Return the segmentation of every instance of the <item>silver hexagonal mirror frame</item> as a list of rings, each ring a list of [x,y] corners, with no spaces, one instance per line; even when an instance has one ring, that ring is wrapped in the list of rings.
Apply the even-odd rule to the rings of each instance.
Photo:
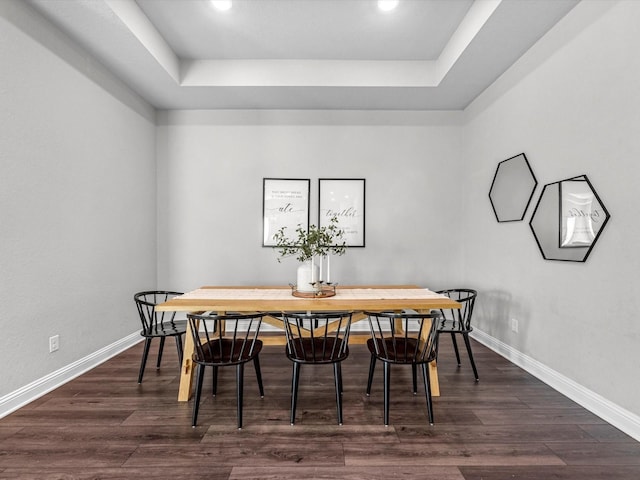
[[[557,260],[562,261],[585,262],[609,220],[610,215],[593,186],[586,175],[581,175],[545,185],[532,215],[529,224],[544,260]]]
[[[489,193],[489,197],[497,222],[509,222],[522,221],[529,206],[537,185],[537,180],[524,153],[515,156],[500,162],[497,167]]]

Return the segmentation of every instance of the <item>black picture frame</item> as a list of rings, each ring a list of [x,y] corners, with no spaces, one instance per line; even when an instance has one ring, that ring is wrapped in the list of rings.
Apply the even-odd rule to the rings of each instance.
[[[345,231],[344,239],[347,247],[365,247],[365,229],[366,223],[365,219],[366,207],[366,178],[319,178],[318,227],[327,227],[333,215],[338,218],[338,226]]]
[[[263,178],[263,224],[262,247],[274,247],[276,243],[273,237],[281,228],[286,227],[286,232],[293,239],[298,225],[308,232],[310,217],[310,179],[290,178]]]

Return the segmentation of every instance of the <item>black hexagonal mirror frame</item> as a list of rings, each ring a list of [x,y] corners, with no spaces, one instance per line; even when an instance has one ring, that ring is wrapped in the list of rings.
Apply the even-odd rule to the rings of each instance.
[[[529,224],[540,251],[544,259],[549,260],[584,262],[588,257],[610,218],[609,214],[593,186],[585,174],[545,185],[531,218]]]
[[[522,221],[529,206],[537,185],[537,180],[524,153],[515,156],[500,162],[497,167],[489,193],[490,200],[497,222],[507,222]]]

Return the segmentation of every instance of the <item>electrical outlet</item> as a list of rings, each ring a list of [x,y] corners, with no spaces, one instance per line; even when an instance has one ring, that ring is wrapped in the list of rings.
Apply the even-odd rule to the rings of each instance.
[[[49,352],[51,353],[57,351],[59,348],[59,335],[55,335],[49,338]]]
[[[511,328],[512,332],[517,333],[518,333],[518,320],[514,318],[512,318],[511,321]]]

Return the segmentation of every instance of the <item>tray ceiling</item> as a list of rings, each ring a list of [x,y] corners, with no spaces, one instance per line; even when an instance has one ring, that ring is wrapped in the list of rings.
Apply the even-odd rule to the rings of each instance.
[[[216,11],[208,0],[28,0],[30,4],[157,109],[325,109],[462,110],[506,70],[577,4],[578,0],[401,0],[393,12],[380,12],[376,0],[233,0],[233,7],[225,12]]]

